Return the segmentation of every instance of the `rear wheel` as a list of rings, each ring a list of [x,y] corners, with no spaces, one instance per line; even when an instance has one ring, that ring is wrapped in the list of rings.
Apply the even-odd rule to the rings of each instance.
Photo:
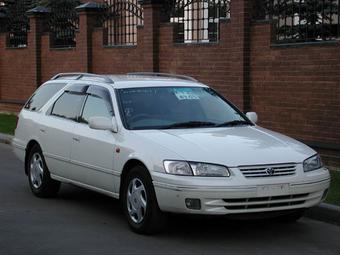
[[[157,232],[161,230],[165,223],[165,217],[163,213],[159,209],[155,193],[153,186],[152,181],[145,167],[140,166],[136,166],[129,172],[125,180],[123,188],[122,201],[124,212],[130,227],[135,232],[141,234],[152,234]]]
[[[35,196],[40,197],[46,198],[50,197],[54,197],[58,193],[60,186],[60,182],[51,179],[49,170],[48,169],[44,157],[40,148],[38,145],[34,145],[32,149],[29,151],[29,155],[26,167],[27,169],[29,184],[32,191]]]

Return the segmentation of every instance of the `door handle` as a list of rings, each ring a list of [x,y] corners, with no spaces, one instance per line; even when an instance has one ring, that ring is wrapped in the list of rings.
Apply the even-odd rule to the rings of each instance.
[[[76,142],[80,142],[80,139],[78,138],[73,137],[73,140]]]
[[[45,129],[40,129],[41,132],[44,133],[46,132]]]

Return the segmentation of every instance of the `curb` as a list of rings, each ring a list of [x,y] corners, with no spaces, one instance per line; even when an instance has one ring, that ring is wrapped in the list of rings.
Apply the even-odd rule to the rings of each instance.
[[[324,203],[321,203],[321,204],[308,210],[305,215],[307,217],[316,220],[324,222],[333,224],[338,225],[340,226],[340,206],[333,205]]]
[[[8,144],[10,145],[12,143],[13,137],[14,136],[0,133],[0,143]]]
[[[338,225],[340,226],[340,206],[333,205],[324,203],[321,203],[321,204],[306,211],[305,216],[311,219],[333,224]],[[9,144],[9,146],[12,142],[14,136],[0,133],[0,143]]]

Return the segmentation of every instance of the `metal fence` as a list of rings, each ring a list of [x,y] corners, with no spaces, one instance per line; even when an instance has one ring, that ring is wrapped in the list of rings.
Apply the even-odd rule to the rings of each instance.
[[[47,18],[48,28],[50,32],[50,40],[52,48],[61,48],[76,47],[76,32],[79,28],[79,17],[77,12],[75,8],[80,4],[80,1],[51,1],[51,3],[48,7],[50,8],[50,13]]]
[[[2,31],[8,32],[7,47],[16,48],[21,48],[27,46],[27,34],[29,30],[29,19],[26,12],[32,5],[32,1],[26,0],[18,0],[16,1],[9,1],[3,2],[2,11],[4,21],[2,23],[4,27],[3,27]]]
[[[230,0],[168,0],[165,4],[163,17],[166,17],[168,22],[174,23],[174,41],[177,43],[217,42],[220,37],[220,21],[225,20],[230,18]]]
[[[274,21],[275,27],[275,41],[278,43],[288,43],[313,42],[334,40],[340,37],[339,28],[340,30],[340,17],[339,0],[260,0],[261,1],[256,0],[254,8],[254,19],[269,19]]]
[[[105,45],[111,46],[120,45],[137,45],[137,27],[143,24],[143,8],[138,4],[139,0],[106,0],[105,10],[103,16],[103,25],[106,30],[106,33],[104,33],[104,41]]]
[[[1,1],[0,2],[0,33],[5,32],[7,28],[6,29],[7,24],[6,26],[6,21],[7,13],[6,6],[5,2]]]
[[[0,8],[2,20],[2,24],[4,24],[0,30],[8,33],[7,47],[13,47],[18,48],[23,47],[27,47],[27,35],[30,28],[29,23],[29,19],[27,15],[28,10],[42,3],[44,3],[50,9],[50,13],[46,17],[44,24],[45,32],[50,32],[51,38],[51,47],[61,48],[66,47],[73,47],[76,45],[75,34],[79,26],[79,19],[75,7],[79,5],[81,1],[75,0],[44,1],[30,0],[18,0],[14,1],[3,1]]]

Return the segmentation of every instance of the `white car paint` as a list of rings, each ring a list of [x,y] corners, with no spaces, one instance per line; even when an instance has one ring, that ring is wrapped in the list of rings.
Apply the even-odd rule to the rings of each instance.
[[[62,79],[69,84],[49,100],[41,110],[34,112],[23,109],[20,114],[13,144],[16,155],[24,162],[27,144],[34,139],[41,147],[53,179],[91,189],[119,199],[121,173],[126,163],[131,159],[141,161],[151,173],[159,206],[162,211],[181,213],[206,214],[219,214],[259,212],[313,207],[321,202],[330,182],[329,171],[324,167],[311,172],[304,172],[302,163],[306,159],[316,154],[314,150],[293,139],[257,126],[197,129],[155,130],[126,130],[123,125],[114,89],[141,87],[182,86],[205,87],[207,86],[196,82],[177,79],[145,78],[122,76],[109,76],[116,81],[112,85],[94,80],[79,81]],[[50,116],[48,110],[57,98],[71,85],[77,83],[101,86],[110,90],[118,132],[91,129],[88,125]],[[231,177],[200,177],[171,175],[166,173],[163,164],[163,160],[180,160],[211,163],[227,166],[231,173]],[[239,170],[244,166],[276,166],[279,164],[294,165],[296,174],[287,176],[247,179]],[[248,199],[273,196],[282,196],[282,203],[291,203],[276,207],[269,207],[267,202],[252,202]],[[185,198],[197,198],[202,200],[202,210],[193,210],[186,208]],[[228,210],[228,199],[246,199],[238,204],[246,208]],[[302,198],[293,198],[297,194],[307,194],[303,199],[303,203],[295,204]],[[262,203],[263,207],[250,209],[245,207]],[[57,80],[48,83],[61,81]]]

